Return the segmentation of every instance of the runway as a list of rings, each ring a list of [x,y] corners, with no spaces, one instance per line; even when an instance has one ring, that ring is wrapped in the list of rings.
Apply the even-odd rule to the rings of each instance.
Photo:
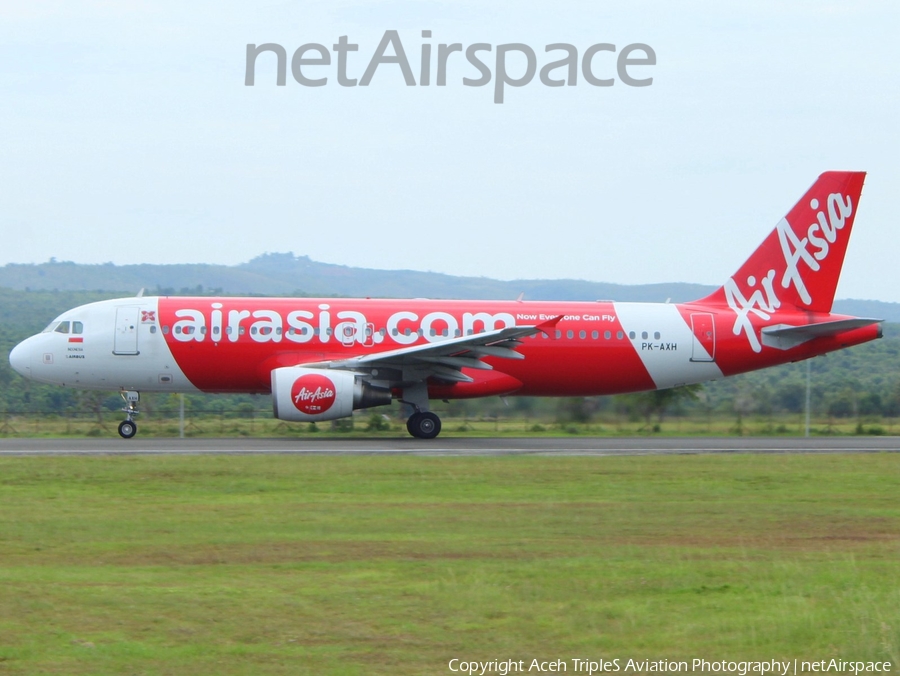
[[[851,453],[900,452],[900,437],[703,437],[683,438],[661,437],[626,438],[568,437],[546,438],[455,438],[451,436],[428,441],[411,438],[327,438],[189,439],[137,438],[130,440],[118,439],[0,439],[0,456],[81,455],[302,454],[347,455],[493,456],[502,455],[619,456],[736,453]]]

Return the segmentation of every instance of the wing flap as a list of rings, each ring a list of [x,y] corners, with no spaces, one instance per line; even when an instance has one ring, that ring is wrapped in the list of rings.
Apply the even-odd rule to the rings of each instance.
[[[521,344],[517,341],[508,341],[498,345],[473,347],[469,350],[469,354],[480,356],[490,356],[509,359],[524,359],[524,355],[511,349]]]
[[[458,368],[470,368],[480,370],[493,370],[492,366],[481,361],[477,358],[472,358],[464,356],[447,356],[441,355],[439,356],[421,356],[417,358],[427,363],[433,363]]]

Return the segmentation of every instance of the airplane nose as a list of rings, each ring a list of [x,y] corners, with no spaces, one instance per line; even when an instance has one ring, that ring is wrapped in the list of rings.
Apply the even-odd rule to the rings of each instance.
[[[23,342],[15,346],[10,353],[9,357],[9,361],[12,368],[21,375],[25,377],[31,377],[30,358],[29,351]]]

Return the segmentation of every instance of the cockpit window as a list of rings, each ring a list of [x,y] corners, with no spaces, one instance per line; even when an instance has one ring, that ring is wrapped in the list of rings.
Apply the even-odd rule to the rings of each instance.
[[[61,321],[57,319],[49,324],[41,333],[59,332],[57,333],[68,334],[70,333],[78,335],[83,333],[84,329],[83,322],[79,321]]]

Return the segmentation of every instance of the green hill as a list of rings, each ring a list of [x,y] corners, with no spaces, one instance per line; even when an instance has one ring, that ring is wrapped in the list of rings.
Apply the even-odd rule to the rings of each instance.
[[[270,253],[236,266],[199,264],[157,265],[88,265],[52,260],[39,264],[8,264],[0,268],[0,286],[16,290],[75,292],[86,291],[113,292],[117,295],[132,295],[142,288],[153,294],[176,295],[215,293],[238,295],[295,295],[312,296],[513,299],[524,293],[527,300],[610,300],[648,302],[683,302],[703,297],[714,290],[713,286],[683,283],[627,285],[566,279],[560,280],[531,279],[504,281],[483,277],[466,277],[410,270],[380,270],[323,263],[289,253]],[[900,304],[857,300],[838,300],[835,305],[835,312],[880,318],[900,323]]]

